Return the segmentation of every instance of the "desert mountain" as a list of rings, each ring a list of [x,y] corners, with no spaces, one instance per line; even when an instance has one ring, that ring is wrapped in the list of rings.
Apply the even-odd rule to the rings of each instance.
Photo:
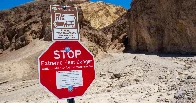
[[[80,6],[79,13],[79,21],[81,29],[80,31],[81,39],[82,40],[86,38],[89,41],[96,44],[99,48],[103,48],[105,49],[107,44],[110,40],[107,39],[102,32],[97,30],[97,28],[102,28],[110,24],[127,11],[124,8],[115,6],[101,2],[96,3],[84,1],[76,1],[68,2],[70,1],[62,2],[57,2],[52,0],[46,1],[39,1],[39,0],[35,2],[31,2],[27,4],[4,11],[0,11],[0,19],[3,21],[0,21],[0,48],[1,50],[5,50],[9,48],[11,50],[16,50],[20,48],[25,46],[37,38],[42,39],[43,37],[45,41],[51,40],[50,21],[50,16],[49,5],[52,4],[57,4],[75,6]],[[106,20],[104,21],[100,20],[102,19]]]
[[[166,1],[162,1],[158,3],[158,1],[149,1],[146,3],[140,0],[134,0],[131,5],[131,9],[129,9],[127,13],[124,8],[101,2],[95,3],[81,0],[72,1],[60,2],[52,0],[45,1],[37,1],[18,7],[13,8],[10,10],[0,12],[1,17],[2,21],[0,23],[1,28],[0,31],[0,49],[3,50],[10,48],[10,50],[18,49],[26,45],[36,38],[47,40],[51,40],[50,21],[49,4],[66,4],[71,5],[80,6],[79,14],[81,31],[80,32],[82,39],[85,38],[89,41],[96,44],[100,48],[106,51],[115,49],[123,51],[125,45],[133,51],[136,52],[166,53],[195,54],[196,48],[194,44],[196,43],[195,26],[195,4],[194,0],[190,1],[172,1],[168,2]]]

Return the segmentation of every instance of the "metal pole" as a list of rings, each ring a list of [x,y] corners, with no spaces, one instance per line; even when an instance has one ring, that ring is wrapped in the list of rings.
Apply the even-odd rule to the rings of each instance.
[[[72,99],[67,99],[67,102],[70,103],[75,103],[75,102],[74,98],[70,98]]]

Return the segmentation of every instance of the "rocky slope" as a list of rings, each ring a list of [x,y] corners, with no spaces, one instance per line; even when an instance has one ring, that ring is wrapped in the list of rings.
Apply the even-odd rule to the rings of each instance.
[[[58,2],[51,0],[47,1],[41,1],[37,0],[39,1],[29,3],[18,7],[13,8],[9,10],[4,11],[0,11],[0,24],[0,47],[1,51],[3,51],[9,48],[11,50],[16,50],[27,45],[35,39],[37,38],[41,39],[44,38],[44,40],[51,40],[50,21],[50,16],[49,5],[52,4],[58,4],[74,6],[81,7],[81,9],[79,9],[79,21],[81,29],[80,30],[81,40],[86,39],[91,42],[95,44],[100,48],[101,48],[105,49],[109,41],[106,36],[105,37],[103,32],[97,30],[96,28],[100,28],[104,27],[108,25],[118,18],[120,16],[126,11],[124,8],[120,7],[113,6],[109,4],[101,3],[95,3],[83,1],[82,2],[78,1],[71,2],[65,1],[67,2]],[[98,21],[101,19],[96,17],[100,17],[107,21],[102,21],[98,23]],[[96,8],[97,6],[97,9],[93,9],[91,8]],[[117,12],[120,11],[122,12]]]
[[[128,16],[129,28],[128,33],[129,39],[129,43],[133,51],[140,51],[158,53],[156,52],[173,53],[181,53],[196,54],[196,4],[196,0],[134,0],[131,5],[131,9],[129,11],[129,18]]]
[[[88,2],[80,4],[81,7],[83,11],[84,18],[89,21],[90,21],[91,26],[97,29],[100,29],[107,26],[111,24],[118,18],[123,15],[126,11],[127,10],[119,6],[115,6],[111,4],[109,4],[102,2],[96,2],[98,3],[91,2]]]
[[[119,51],[123,51],[128,47],[127,43],[128,44],[127,32],[128,28],[127,13],[126,11],[125,13],[116,20],[111,24],[101,29],[100,29],[107,37],[108,41],[111,41],[108,44],[107,49],[108,51],[112,50],[112,51],[116,50]]]

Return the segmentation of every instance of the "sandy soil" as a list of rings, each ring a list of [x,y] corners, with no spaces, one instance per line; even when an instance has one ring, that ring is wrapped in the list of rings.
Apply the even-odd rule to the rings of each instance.
[[[96,78],[92,84],[83,96],[75,98],[76,103],[158,103],[170,103],[178,100],[174,98],[180,99],[184,103],[194,103],[196,96],[196,57],[165,57],[169,55],[161,56],[140,54],[120,53],[108,53],[96,59]],[[40,54],[52,43],[38,40],[36,40],[27,46],[16,51],[11,52],[7,52],[0,56],[0,103],[27,103],[25,102],[34,103],[67,103],[66,100],[59,100],[39,84],[37,69],[37,59]]]

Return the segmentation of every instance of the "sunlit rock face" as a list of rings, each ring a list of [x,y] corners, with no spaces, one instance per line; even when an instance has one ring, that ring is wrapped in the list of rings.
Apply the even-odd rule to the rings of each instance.
[[[128,12],[128,21],[129,27],[128,31],[129,41],[130,46],[133,51],[140,51],[158,53],[156,52],[163,53],[173,53],[192,54],[196,54],[196,1],[194,0],[133,0],[132,5],[131,3],[131,8]]]

